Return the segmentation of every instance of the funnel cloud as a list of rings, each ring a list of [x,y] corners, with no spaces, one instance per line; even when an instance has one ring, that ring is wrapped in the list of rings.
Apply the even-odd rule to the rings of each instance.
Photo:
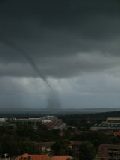
[[[32,68],[37,74],[39,77],[40,78],[44,81],[48,88],[48,105],[47,107],[51,112],[54,108],[54,110],[60,108],[60,103],[58,97],[57,91],[54,90],[56,89],[53,89],[51,85],[46,78],[40,71],[40,70],[34,61],[27,52],[24,51],[24,49],[20,48],[14,43],[13,43],[10,41],[4,39],[3,37],[3,40],[1,36],[1,42],[8,46],[13,48],[14,49],[26,59],[29,63]]]

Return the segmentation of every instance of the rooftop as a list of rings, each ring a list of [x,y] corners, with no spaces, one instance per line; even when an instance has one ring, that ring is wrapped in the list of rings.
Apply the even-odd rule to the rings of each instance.
[[[70,156],[65,156],[67,155],[61,156],[55,156],[41,155],[32,155],[30,154],[26,153],[22,155],[17,157],[16,160],[70,160],[73,158]]]

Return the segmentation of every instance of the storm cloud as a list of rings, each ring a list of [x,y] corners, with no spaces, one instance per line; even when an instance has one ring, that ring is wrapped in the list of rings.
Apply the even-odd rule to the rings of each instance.
[[[89,105],[83,102],[90,95],[86,93],[86,87],[82,90],[79,86],[83,85],[81,79],[86,77],[92,81],[93,78],[94,84],[101,84],[95,86],[96,89],[91,88],[91,83],[87,81],[86,86],[90,88],[89,93],[94,94],[89,101],[93,106],[94,101],[97,106],[99,100],[93,101],[96,92],[101,92],[102,85],[107,82],[111,82],[111,77],[119,77],[120,65],[120,44],[119,46],[120,38],[120,4],[119,0],[79,0],[33,0],[16,0],[7,0],[3,1],[0,1],[0,74],[1,78],[9,79],[17,79],[15,87],[14,94],[19,90],[19,84],[25,77],[30,82],[33,78],[35,82],[39,78],[39,74],[34,71],[34,69],[27,60],[25,56],[20,53],[23,51],[28,54],[38,68],[41,74],[60,93],[63,105],[71,105],[66,103],[68,99],[66,96],[73,97],[76,106]],[[114,93],[118,93],[117,87],[114,86],[114,81],[109,88],[113,87]],[[107,106],[106,99],[99,95],[97,96],[103,100],[103,104],[99,103],[104,106],[104,101]],[[78,79],[79,83],[76,89],[76,82],[72,79]],[[97,77],[101,76],[100,80],[104,79],[103,83],[100,83]],[[23,91],[21,94],[26,90],[25,86],[21,83]],[[106,89],[103,93],[108,93],[108,87],[104,86]],[[82,92],[84,96],[80,102],[80,96]],[[39,94],[42,94],[43,90],[39,89]],[[41,101],[37,100],[37,107],[40,102]],[[3,83],[9,84],[7,80]],[[66,82],[71,86],[67,87]],[[112,88],[109,91],[112,95]],[[6,90],[6,85],[4,85],[4,89]],[[104,78],[106,74],[108,78]],[[3,86],[2,81],[0,86]],[[74,88],[75,90],[73,94],[72,93]],[[64,91],[69,89],[69,92]],[[40,87],[42,82],[40,81]],[[93,77],[89,75],[94,75]],[[79,93],[77,90],[78,87]]]
[[[6,72],[2,73],[7,75],[12,74],[16,76],[16,72],[11,68],[15,65],[21,65],[21,70],[19,66],[18,68],[19,72],[17,72],[18,76],[22,74],[22,63],[27,66],[27,63],[24,56],[21,55],[14,45],[8,45],[5,41],[9,41],[16,44],[18,48],[24,49],[36,62],[41,70],[42,73],[48,77],[51,76],[57,77],[72,76],[77,74],[81,71],[97,70],[104,69],[108,67],[114,66],[114,56],[119,56],[119,49],[120,51],[119,42],[120,34],[119,30],[120,26],[120,10],[119,12],[120,5],[119,1],[102,1],[77,1],[79,0],[71,1],[53,1],[55,0],[49,1],[40,1],[36,0],[24,1],[23,0],[19,1],[11,0],[13,1],[6,1],[1,4],[0,17],[1,22],[0,29],[0,40],[1,44],[0,51],[1,63],[5,64]],[[33,74],[25,74],[33,71],[29,67],[28,71],[23,71],[23,76],[31,75]],[[101,57],[100,62],[96,64],[97,55]],[[11,66],[7,71],[6,64],[11,64]],[[107,59],[108,56],[107,65],[105,62],[105,58]],[[89,57],[92,56],[92,60],[89,61]]]

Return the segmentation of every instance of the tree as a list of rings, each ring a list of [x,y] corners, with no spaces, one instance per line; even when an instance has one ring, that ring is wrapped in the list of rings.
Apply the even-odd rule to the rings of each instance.
[[[88,142],[84,142],[80,145],[79,152],[79,159],[82,160],[93,160],[96,154],[96,153],[95,149],[92,143]]]
[[[52,148],[52,153],[55,155],[67,155],[65,154],[69,155],[70,150],[69,146],[68,141],[64,141],[60,140],[62,141],[57,141],[56,143],[52,145],[51,150]]]

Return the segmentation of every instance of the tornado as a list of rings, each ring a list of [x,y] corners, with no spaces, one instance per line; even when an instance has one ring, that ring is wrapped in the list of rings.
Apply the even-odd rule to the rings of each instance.
[[[15,50],[25,58],[32,68],[40,78],[44,81],[48,88],[48,104],[47,109],[51,111],[51,110],[58,109],[59,106],[60,108],[60,104],[57,92],[56,91],[51,85],[48,81],[45,75],[44,77],[44,74],[42,74],[39,68],[35,62],[34,61],[32,57],[22,48],[21,48],[15,43],[7,39],[5,39],[1,37],[0,38],[1,42],[6,45]]]

